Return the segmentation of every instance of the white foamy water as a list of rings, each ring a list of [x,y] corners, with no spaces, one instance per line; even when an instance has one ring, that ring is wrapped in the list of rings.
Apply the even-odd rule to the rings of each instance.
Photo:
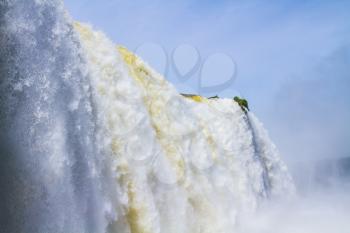
[[[0,2],[0,94],[0,146],[1,151],[0,176],[1,188],[0,229],[7,233],[81,233],[85,232],[98,233],[110,232],[127,233],[232,233],[245,222],[246,216],[251,216],[268,200],[287,199],[295,194],[293,182],[275,147],[262,125],[252,113],[247,114],[231,99],[208,99],[198,96],[188,98],[179,94],[173,86],[138,57],[123,47],[114,45],[103,33],[94,31],[90,26],[72,22],[66,14],[61,1],[8,0]]]

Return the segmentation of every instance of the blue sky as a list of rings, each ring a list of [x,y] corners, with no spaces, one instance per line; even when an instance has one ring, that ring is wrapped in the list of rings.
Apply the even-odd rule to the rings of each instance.
[[[167,64],[177,64],[182,68],[199,58],[203,66],[202,71],[196,70],[186,80],[180,79],[172,66],[166,71],[167,78],[182,92],[202,92],[198,87],[199,79],[206,86],[222,83],[231,77],[230,72],[236,72],[235,81],[220,91],[201,94],[230,97],[239,94],[248,99],[252,109],[264,123],[286,160],[299,160],[338,156],[350,156],[350,126],[349,122],[350,112],[350,1],[238,1],[180,0],[176,1],[146,0],[64,0],[68,10],[74,19],[91,24],[97,29],[105,32],[115,43],[125,45],[130,49],[138,52],[152,65],[163,72]],[[171,60],[174,51],[184,45],[192,47],[193,51],[179,53],[179,59]]]

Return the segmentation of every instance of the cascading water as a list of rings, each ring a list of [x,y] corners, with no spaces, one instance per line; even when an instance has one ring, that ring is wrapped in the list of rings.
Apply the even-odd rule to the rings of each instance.
[[[107,158],[97,143],[97,129],[91,92],[91,85],[82,59],[78,40],[73,31],[73,27],[69,24],[61,2],[55,1],[24,1],[0,1],[0,30],[0,78],[0,100],[1,112],[0,119],[1,161],[0,165],[1,187],[0,195],[1,203],[1,232],[105,232],[107,221],[105,217],[113,190],[107,191],[111,185],[105,173],[109,171],[105,167]]]
[[[229,233],[234,231],[242,216],[253,211],[267,198],[294,195],[294,186],[287,170],[261,124],[252,113],[245,114],[235,101],[227,99],[186,98],[177,93],[173,86],[136,56],[123,47],[117,47],[101,33],[93,31],[89,26],[72,22],[66,14],[62,2],[57,0],[0,0],[0,169],[0,232],[12,233],[102,233],[106,232],[129,233]]]

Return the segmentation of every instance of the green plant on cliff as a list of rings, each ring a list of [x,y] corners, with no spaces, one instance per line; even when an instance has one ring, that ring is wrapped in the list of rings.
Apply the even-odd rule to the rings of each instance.
[[[219,99],[219,96],[217,95],[210,97],[207,98],[210,99]]]
[[[247,113],[248,110],[249,112],[249,108],[248,101],[246,99],[238,97],[239,96],[237,96],[233,98],[234,100],[235,101],[236,101],[244,112]]]

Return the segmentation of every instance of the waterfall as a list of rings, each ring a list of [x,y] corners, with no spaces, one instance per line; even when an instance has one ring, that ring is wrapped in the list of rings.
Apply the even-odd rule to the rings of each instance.
[[[233,232],[241,217],[256,210],[266,199],[292,196],[294,192],[293,182],[275,147],[262,125],[253,114],[243,112],[238,104],[230,99],[185,98],[177,92],[175,88],[137,56],[123,47],[114,45],[103,33],[94,31],[90,26],[72,21],[67,14],[60,0],[1,0],[0,5],[0,198],[0,231],[8,233],[175,233],[226,233]]]

